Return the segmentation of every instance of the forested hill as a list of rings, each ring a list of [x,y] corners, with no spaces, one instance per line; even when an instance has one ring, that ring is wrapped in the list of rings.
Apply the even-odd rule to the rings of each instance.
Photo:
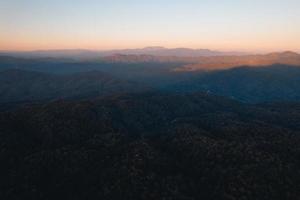
[[[300,135],[300,104],[274,103],[258,105],[248,105],[224,98],[203,93],[185,95],[161,93],[150,93],[112,96],[90,101],[74,102],[58,101],[42,105],[30,106],[10,112],[0,113],[0,170],[0,199],[157,199],[274,199],[297,199],[300,195],[299,149]]]

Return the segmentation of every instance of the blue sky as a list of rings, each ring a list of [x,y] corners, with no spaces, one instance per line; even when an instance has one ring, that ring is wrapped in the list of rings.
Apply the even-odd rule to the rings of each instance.
[[[19,50],[74,48],[101,49],[134,48],[146,46],[185,47],[198,48],[208,48],[224,50],[247,50],[251,51],[300,50],[300,0],[294,0],[171,0],[118,0],[12,0],[0,0],[0,49]]]

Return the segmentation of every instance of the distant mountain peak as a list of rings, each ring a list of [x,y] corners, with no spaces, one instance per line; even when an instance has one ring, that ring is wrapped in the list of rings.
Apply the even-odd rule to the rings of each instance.
[[[292,56],[300,56],[300,54],[297,53],[292,51],[285,51],[281,52],[274,52],[267,55],[279,56],[283,56],[287,57]]]
[[[150,46],[148,47],[144,47],[143,50],[151,50],[155,51],[156,50],[166,50],[167,48],[160,46]]]
[[[300,54],[297,53],[292,51],[286,51],[282,52],[282,55],[297,56],[299,56]]]

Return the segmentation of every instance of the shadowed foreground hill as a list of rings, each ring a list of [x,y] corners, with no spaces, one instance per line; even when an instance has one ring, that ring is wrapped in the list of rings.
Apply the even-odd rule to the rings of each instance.
[[[0,199],[129,199],[236,199],[297,199],[300,195],[300,148],[300,104],[279,104],[251,105],[243,104],[224,98],[203,94],[177,95],[154,93],[147,94],[125,95],[104,98],[93,101],[77,102],[58,101],[48,104],[24,108],[13,112],[0,114],[0,171],[1,175],[0,186]]]

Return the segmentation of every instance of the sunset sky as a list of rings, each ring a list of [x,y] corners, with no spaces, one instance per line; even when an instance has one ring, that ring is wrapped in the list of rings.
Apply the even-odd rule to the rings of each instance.
[[[0,0],[0,50],[25,50],[48,49],[69,49],[73,48],[88,49],[105,49],[138,48],[149,46],[181,47],[198,48],[208,48],[218,50],[263,51],[300,50],[300,0],[294,0]]]

